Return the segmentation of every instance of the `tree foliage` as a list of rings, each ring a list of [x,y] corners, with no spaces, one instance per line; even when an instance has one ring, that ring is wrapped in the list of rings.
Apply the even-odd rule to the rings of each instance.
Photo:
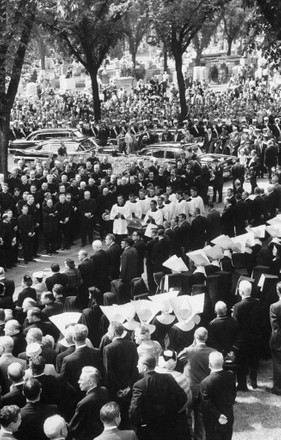
[[[180,97],[181,109],[181,115],[183,119],[186,115],[187,109],[185,98],[185,88],[182,70],[182,57],[192,40],[202,27],[207,20],[211,21],[215,15],[228,0],[149,0],[150,17],[152,22],[161,41],[163,41],[169,53],[175,60]]]
[[[244,5],[243,0],[233,0],[222,8],[222,19],[224,31],[228,44],[227,55],[231,55],[231,50],[233,41],[243,34],[245,30],[244,26],[246,19],[248,11]]]
[[[213,19],[212,21],[208,21],[204,24],[202,28],[194,37],[192,41],[193,44],[196,51],[196,57],[195,64],[200,67],[200,60],[204,50],[209,46],[212,37],[215,33],[219,23],[221,16],[219,15],[217,19]]]
[[[278,0],[246,0],[247,4],[252,7],[252,13],[247,22],[248,34],[248,48],[251,51],[256,49],[260,50],[265,58],[270,62],[277,66],[280,66],[281,52],[281,29],[280,25],[281,21],[281,2]]]
[[[135,69],[137,51],[142,40],[148,30],[149,21],[147,0],[135,0],[131,5],[124,16],[124,32],[127,37],[129,45],[129,49],[132,57],[133,66]]]
[[[18,88],[19,83],[27,47],[29,42],[33,25],[37,14],[44,5],[43,1],[41,2],[34,0],[0,0],[0,170],[7,176],[7,162],[8,136],[10,117],[10,112],[12,108]]]
[[[83,65],[91,77],[94,103],[95,119],[100,120],[100,108],[99,93],[97,79],[98,70],[101,66],[110,49],[124,36],[124,29],[122,19],[129,6],[128,0],[78,0],[71,2],[68,0],[61,0],[54,4],[45,18],[44,23],[53,34],[68,50],[70,54],[75,56],[78,61]]]

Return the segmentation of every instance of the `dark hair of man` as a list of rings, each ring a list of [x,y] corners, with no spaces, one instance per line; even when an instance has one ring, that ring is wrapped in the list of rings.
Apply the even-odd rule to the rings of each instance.
[[[60,268],[59,264],[55,263],[54,262],[51,266],[51,268],[52,272],[56,273],[60,271]]]
[[[38,399],[39,396],[42,388],[40,382],[35,378],[31,378],[27,379],[23,386],[23,393],[27,400],[33,401],[37,399]]]
[[[102,422],[106,424],[110,424],[113,423],[120,414],[120,410],[119,406],[116,402],[112,401],[107,403],[101,408],[100,413],[100,418]]]
[[[20,408],[16,405],[5,405],[0,411],[0,423],[3,428],[4,428],[8,427],[11,423],[16,422],[20,413]]]
[[[43,356],[34,356],[30,361],[30,363],[29,364],[32,371],[32,373],[34,376],[42,374],[44,371],[46,362]]]

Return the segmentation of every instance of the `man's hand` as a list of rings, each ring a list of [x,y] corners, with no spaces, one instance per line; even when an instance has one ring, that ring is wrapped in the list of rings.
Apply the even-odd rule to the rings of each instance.
[[[227,417],[223,414],[221,414],[219,418],[218,422],[222,425],[226,424],[228,421]]]

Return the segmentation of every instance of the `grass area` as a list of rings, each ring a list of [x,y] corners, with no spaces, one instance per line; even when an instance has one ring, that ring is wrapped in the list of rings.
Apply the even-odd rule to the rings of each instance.
[[[235,418],[233,440],[281,440],[281,396],[277,396],[265,391],[265,387],[272,387],[272,365],[271,360],[262,360],[260,364],[258,375],[258,389],[246,393],[238,392],[234,408]]]

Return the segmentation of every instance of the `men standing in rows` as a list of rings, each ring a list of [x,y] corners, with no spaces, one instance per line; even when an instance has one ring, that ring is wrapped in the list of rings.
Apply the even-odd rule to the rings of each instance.
[[[89,243],[92,243],[93,239],[93,234],[95,223],[96,208],[96,204],[95,200],[91,198],[90,191],[84,191],[84,199],[80,200],[79,205],[80,220],[81,220],[80,224],[81,232],[81,246],[84,247],[88,238]]]
[[[209,375],[201,381],[201,392],[203,404],[203,419],[206,436],[206,440],[231,440],[232,436],[234,419],[233,406],[235,402],[236,394],[235,377],[233,372],[224,370],[223,368],[224,358],[222,354],[216,351],[209,354],[209,367],[211,371]]]

